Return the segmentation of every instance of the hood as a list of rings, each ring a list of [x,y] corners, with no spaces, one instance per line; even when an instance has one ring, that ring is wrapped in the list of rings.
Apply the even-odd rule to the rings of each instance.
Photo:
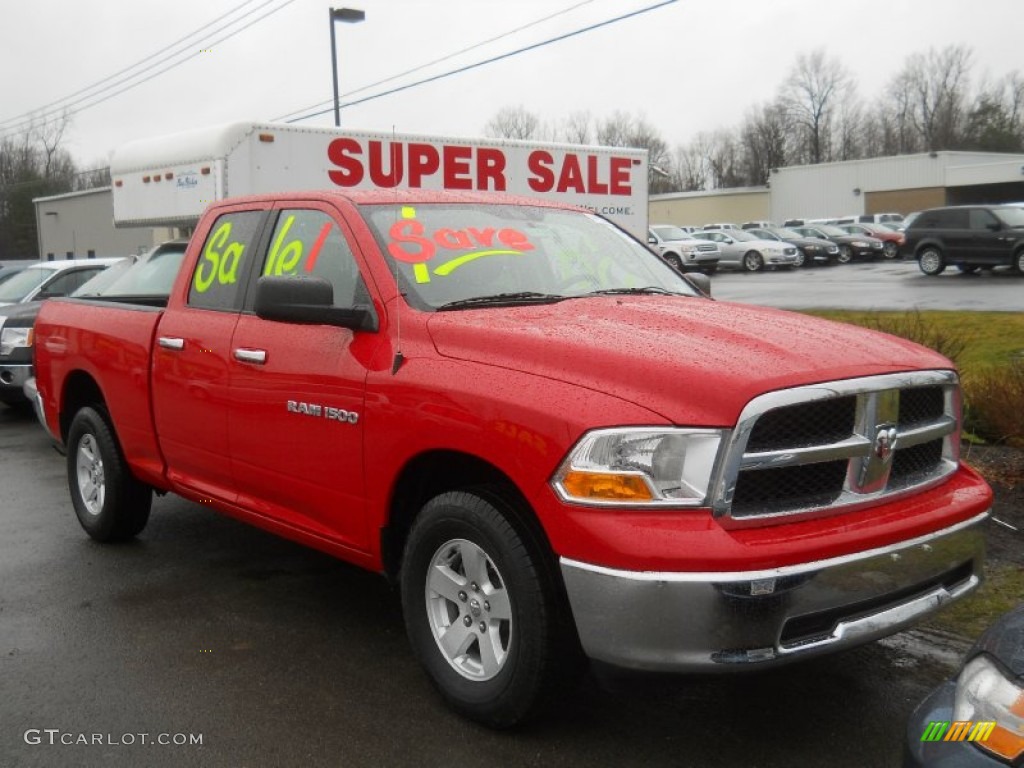
[[[9,327],[29,327],[33,325],[43,302],[26,302],[17,304],[0,304],[0,323]]]
[[[731,426],[748,400],[768,391],[818,382],[924,368],[952,368],[951,362],[937,353],[901,339],[848,325],[779,310],[679,296],[623,296],[576,299],[540,306],[437,312],[428,319],[428,329],[439,355],[524,372],[612,394],[653,411],[676,424],[696,426]]]
[[[997,659],[1019,678],[1024,678],[1024,603],[1003,615],[987,630],[983,633],[967,657],[972,658],[982,652],[988,653]]]

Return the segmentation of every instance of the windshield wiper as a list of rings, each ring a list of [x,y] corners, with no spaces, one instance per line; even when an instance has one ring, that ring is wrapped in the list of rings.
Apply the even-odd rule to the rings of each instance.
[[[466,308],[476,306],[511,306],[519,304],[533,304],[554,303],[569,298],[563,295],[525,291],[527,292],[513,292],[471,297],[449,302],[437,308],[438,311]]]
[[[647,287],[624,288],[612,288],[592,291],[582,295],[588,296],[599,295],[644,295],[648,294],[671,295],[685,295],[663,288],[655,286],[646,286]]]

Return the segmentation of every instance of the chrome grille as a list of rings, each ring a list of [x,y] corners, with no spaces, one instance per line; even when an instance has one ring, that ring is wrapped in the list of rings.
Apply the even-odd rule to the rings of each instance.
[[[752,401],[744,410],[730,439],[718,480],[713,506],[724,525],[756,525],[786,519],[827,515],[858,508],[939,483],[955,471],[959,461],[960,396],[957,376],[950,371],[924,371],[838,381],[766,394]]]

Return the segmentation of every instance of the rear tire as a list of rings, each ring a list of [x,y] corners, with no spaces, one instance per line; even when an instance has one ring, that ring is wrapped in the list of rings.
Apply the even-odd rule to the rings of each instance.
[[[76,413],[69,429],[67,452],[67,470],[69,487],[75,512],[82,527],[91,538],[103,542],[121,541],[131,539],[143,530],[148,521],[152,502],[152,489],[139,481],[131,474],[105,410],[86,406]]]
[[[511,505],[498,493],[444,492],[425,504],[413,526],[405,546],[401,575],[402,604],[407,633],[414,652],[441,696],[459,714],[493,728],[509,728],[535,714],[565,679],[565,672],[579,668],[578,646],[563,641],[566,616],[549,568],[530,535],[515,525]]]
[[[1024,248],[1015,254],[1014,261],[1014,265],[1015,269],[1018,274],[1024,275]]]
[[[930,246],[921,251],[918,257],[919,269],[926,275],[931,276],[936,276],[940,274],[944,271],[946,265],[944,256],[937,248]]]

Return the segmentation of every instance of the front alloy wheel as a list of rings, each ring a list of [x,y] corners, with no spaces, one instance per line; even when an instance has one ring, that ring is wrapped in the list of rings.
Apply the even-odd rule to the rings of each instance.
[[[899,250],[898,245],[892,241],[886,241],[883,246],[884,256],[886,259],[891,260],[897,258]]]
[[[852,247],[848,245],[840,245],[838,255],[837,261],[842,264],[846,264],[852,261],[853,255]]]
[[[453,539],[441,545],[431,559],[425,591],[426,607],[430,629],[440,651],[455,671],[468,680],[491,680],[501,671],[508,659],[513,632],[513,623],[508,593],[500,573],[492,558],[479,545],[464,539]]]
[[[1016,271],[1020,274],[1024,275],[1024,248],[1015,254],[1015,265]]]
[[[757,251],[752,251],[745,254],[743,258],[743,265],[745,270],[751,272],[755,272],[759,271],[763,268],[764,264],[762,256]]]

